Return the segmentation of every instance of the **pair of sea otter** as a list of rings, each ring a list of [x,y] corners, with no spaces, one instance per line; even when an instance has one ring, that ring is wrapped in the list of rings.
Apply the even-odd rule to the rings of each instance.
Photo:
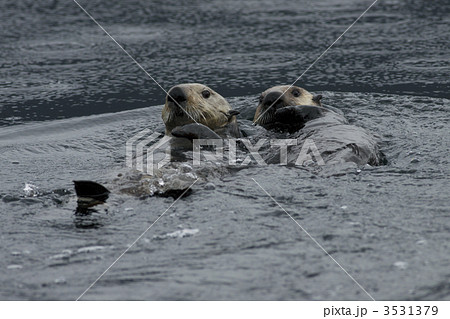
[[[334,164],[353,163],[357,165],[379,165],[383,163],[384,158],[378,146],[378,139],[362,128],[349,124],[340,111],[334,108],[321,106],[322,95],[313,95],[302,87],[284,85],[272,87],[261,94],[254,116],[254,123],[265,128],[267,133],[294,141],[287,155],[286,164],[295,164],[300,149],[307,140],[312,141],[324,164]],[[162,112],[166,135],[174,137],[178,140],[237,138],[242,137],[236,117],[240,113],[232,109],[228,102],[219,94],[207,86],[195,82],[172,87],[168,92]],[[121,191],[138,195],[162,195],[177,196],[191,184],[191,180],[174,180],[173,176],[185,176],[179,173],[180,166],[165,169],[153,182],[147,175],[140,178],[121,179]],[[109,191],[99,184],[89,181],[75,181],[76,192],[79,197],[87,199],[88,206],[96,202],[105,200]],[[280,163],[279,153],[268,152],[266,156],[267,163]],[[164,181],[164,174],[171,178]]]
[[[335,108],[323,107],[321,102],[322,96],[312,94],[303,88],[285,85],[272,87],[261,94],[254,118],[254,123],[262,126],[269,131],[287,133],[291,135],[287,138],[294,138],[301,142],[293,146],[294,149],[301,147],[306,139],[312,139],[325,163],[332,164],[347,162],[352,162],[358,165],[379,165],[384,159],[378,147],[377,139],[362,128],[349,124],[342,114]],[[233,110],[225,99],[219,94],[207,86],[195,83],[177,85],[169,90],[162,113],[162,117],[166,127],[166,135],[191,139],[237,137],[241,136],[236,117],[239,112]],[[295,162],[296,151],[288,153],[288,163]]]
[[[221,137],[240,137],[240,133],[236,119],[237,111],[232,110],[227,101],[219,94],[207,86],[196,83],[178,85],[170,89],[166,98],[166,102],[162,111],[162,117],[166,127],[166,135],[189,138],[203,136],[214,136],[205,126]],[[267,90],[261,94],[254,118],[254,123],[271,130],[295,132],[304,126],[305,121],[311,120],[310,116],[318,112],[322,114],[321,101],[322,95],[314,96],[304,89],[294,86],[277,86]],[[317,113],[314,117],[320,116]],[[197,125],[188,125],[193,123]]]

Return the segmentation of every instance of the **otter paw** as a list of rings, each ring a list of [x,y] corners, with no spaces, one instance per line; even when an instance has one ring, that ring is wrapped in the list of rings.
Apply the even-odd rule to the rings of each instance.
[[[193,123],[174,128],[171,133],[174,137],[186,138],[190,140],[199,139],[221,139],[221,137],[216,133],[208,127],[202,124]]]

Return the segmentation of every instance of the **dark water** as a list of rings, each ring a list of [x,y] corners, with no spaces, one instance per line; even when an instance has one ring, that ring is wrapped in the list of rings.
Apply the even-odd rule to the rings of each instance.
[[[380,135],[389,165],[337,171],[328,167],[319,172],[275,166],[248,168],[214,180],[215,190],[195,184],[192,195],[177,202],[83,298],[90,299],[223,299],[366,300],[370,298],[252,181],[257,180],[375,299],[450,299],[449,120],[449,1],[379,1],[297,84],[324,96],[324,103],[340,108],[351,122]],[[160,114],[164,93],[72,1],[0,1],[0,166],[0,241],[0,299],[75,299],[173,202],[170,198],[137,199],[113,193],[106,207],[89,216],[74,216],[76,203],[71,184],[72,179],[90,179],[108,183],[124,166],[126,140],[141,129],[163,130]],[[318,1],[84,1],[80,2],[144,67],[166,89],[180,82],[204,82],[226,97],[234,107],[242,111],[241,126],[249,126],[259,93],[272,85],[292,83],[370,4],[372,1]],[[39,187],[34,196],[23,191],[26,182]]]

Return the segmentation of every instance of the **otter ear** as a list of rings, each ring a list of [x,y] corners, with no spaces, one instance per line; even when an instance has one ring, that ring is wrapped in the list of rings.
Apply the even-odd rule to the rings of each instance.
[[[323,96],[319,94],[320,95],[317,95],[313,96],[312,100],[317,103],[317,104],[321,106],[321,101]]]
[[[240,114],[240,112],[236,110],[230,110],[227,115],[228,121],[230,121],[231,120],[233,116]]]

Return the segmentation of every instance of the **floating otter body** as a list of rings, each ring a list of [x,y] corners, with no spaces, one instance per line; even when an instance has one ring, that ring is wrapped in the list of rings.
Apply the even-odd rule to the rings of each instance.
[[[186,153],[192,152],[192,139],[220,139],[230,137],[240,137],[240,131],[237,123],[236,116],[239,112],[232,110],[225,98],[207,86],[197,83],[187,83],[172,87],[168,92],[162,112],[162,116],[165,126],[165,134],[172,138],[170,141],[172,161],[164,167],[157,169],[150,175],[134,170],[129,170],[121,174],[111,183],[112,191],[124,193],[136,196],[151,196],[155,195],[177,197],[184,193],[197,180],[203,180],[221,173],[226,168],[206,165],[195,170],[189,164],[179,162],[187,161]],[[101,199],[106,200],[110,191],[98,183],[90,181],[74,181],[76,192],[79,198],[79,206],[88,207],[98,204]]]
[[[379,148],[377,138],[362,128],[349,124],[341,112],[334,108],[321,106],[321,95],[314,96],[304,89],[294,86],[276,86],[263,92],[255,113],[254,122],[276,133],[284,133],[284,138],[297,139],[297,145],[292,146],[291,150],[288,154],[288,163],[296,163],[298,152],[303,146],[306,141],[313,142],[325,164],[336,164],[353,162],[358,165],[381,165],[385,160]],[[272,155],[268,161],[274,163],[278,161],[277,155]],[[287,138],[286,132],[290,134]]]

